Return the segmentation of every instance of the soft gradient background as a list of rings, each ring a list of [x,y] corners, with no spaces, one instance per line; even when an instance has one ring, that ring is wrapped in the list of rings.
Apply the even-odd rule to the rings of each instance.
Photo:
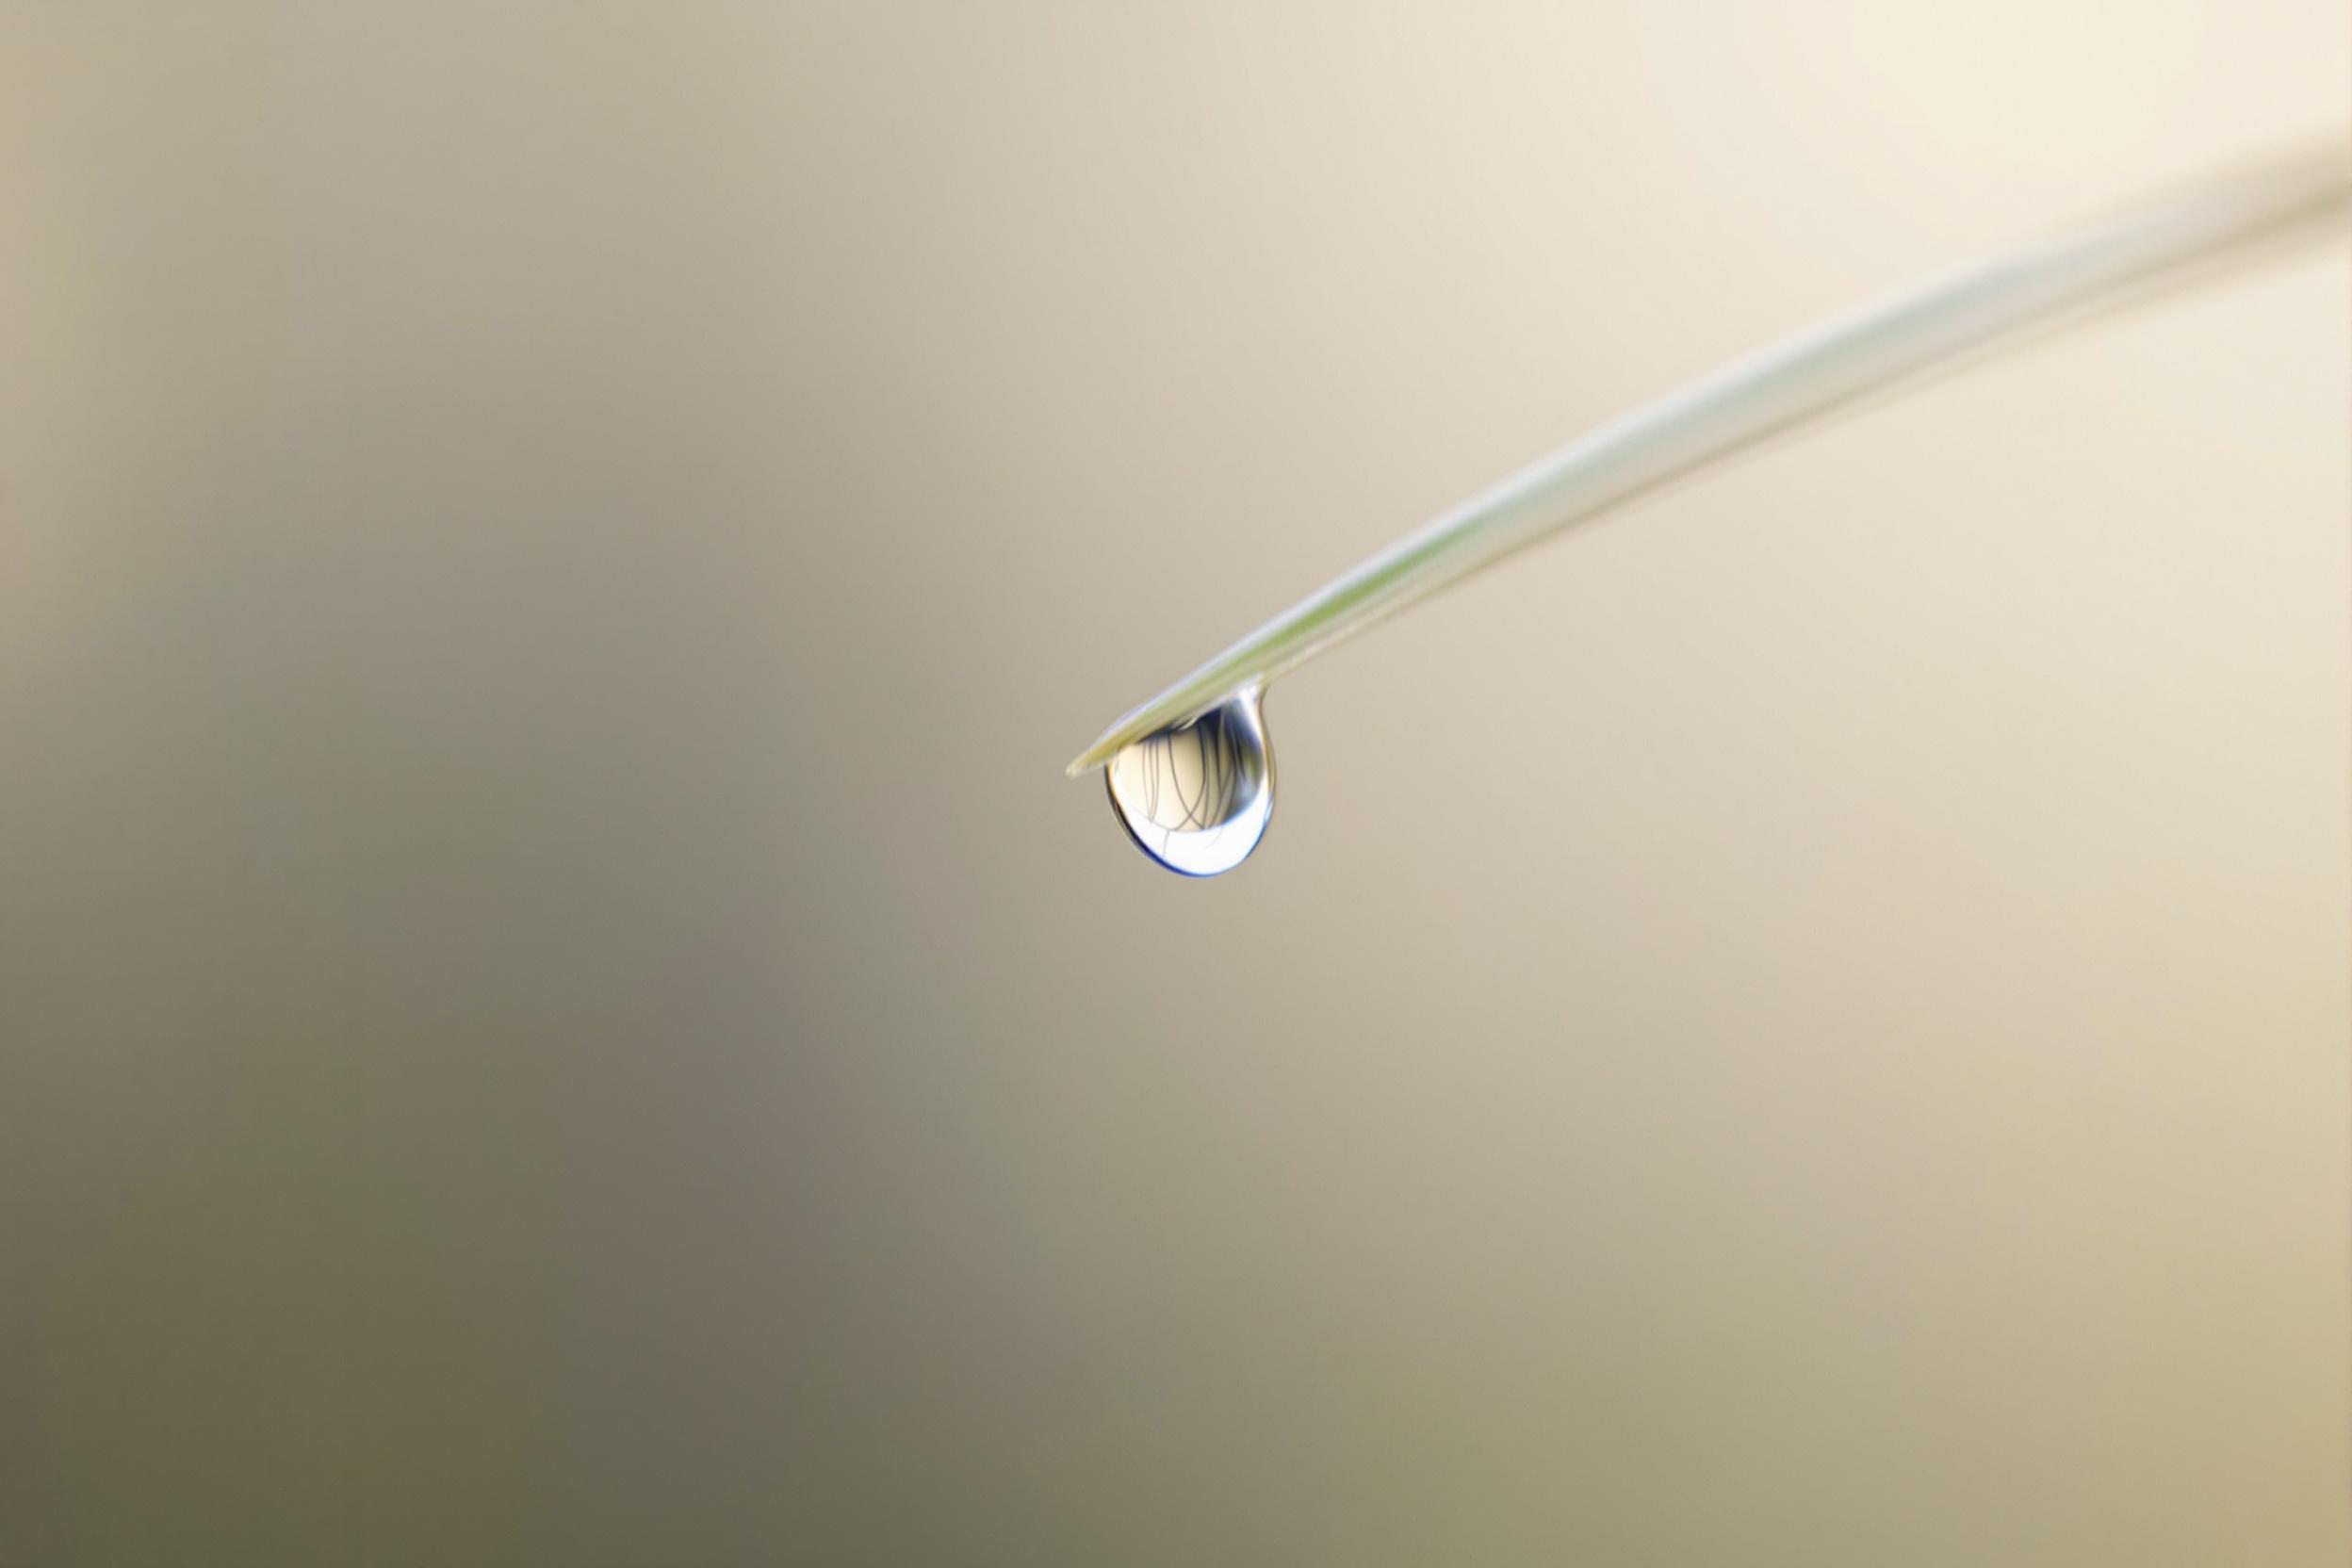
[[[2352,23],[2334,0],[1467,6],[13,4],[0,16],[0,1558],[11,1563],[1603,1563],[2340,1565],[2347,1554],[2348,653],[2347,264],[2341,245],[2041,342],[1549,546],[1294,678],[1272,699],[1285,793],[1261,857],[1219,885],[1154,873],[1061,763],[1115,713],[1394,533],[1585,425],[1791,324],[2138,188],[2346,122]]]

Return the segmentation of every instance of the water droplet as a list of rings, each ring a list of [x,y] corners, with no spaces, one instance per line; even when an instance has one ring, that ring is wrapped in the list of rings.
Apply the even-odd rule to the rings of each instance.
[[[1271,758],[1260,707],[1261,691],[1252,686],[1189,724],[1154,733],[1120,750],[1105,769],[1108,791],[1114,809],[1139,847],[1165,867],[1187,876],[1206,877],[1231,871],[1250,856],[1265,833],[1274,806]]]

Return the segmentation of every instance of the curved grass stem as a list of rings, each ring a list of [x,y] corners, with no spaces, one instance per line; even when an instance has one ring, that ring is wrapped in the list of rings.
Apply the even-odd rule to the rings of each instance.
[[[1150,733],[1195,718],[1243,687],[1266,681],[1527,545],[1903,380],[1940,367],[1995,340],[2158,277],[2339,220],[2352,195],[2352,167],[2339,144],[2219,178],[1922,284],[1794,334],[1620,416],[1458,505],[1321,588],[1116,722],[1067,768],[1075,778]]]

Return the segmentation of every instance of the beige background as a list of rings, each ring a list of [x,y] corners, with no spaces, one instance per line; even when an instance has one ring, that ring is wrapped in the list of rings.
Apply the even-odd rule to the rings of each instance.
[[[2170,175],[2345,124],[2348,20],[2322,0],[1346,7],[15,4],[0,14],[0,1558],[11,1562],[2341,1564],[2347,1544],[2347,317],[2341,245],[2041,343],[1552,545],[1293,678],[1269,703],[1285,793],[1259,859],[1205,887],[1153,873],[1061,763],[1117,711],[1423,515],[1596,419],[1791,324]]]

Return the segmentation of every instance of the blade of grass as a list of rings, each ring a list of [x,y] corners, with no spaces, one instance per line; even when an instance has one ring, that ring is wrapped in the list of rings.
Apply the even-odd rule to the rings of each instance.
[[[1200,715],[1244,686],[1267,681],[1385,618],[1525,547],[1645,492],[1921,372],[1946,365],[1999,338],[2169,272],[2341,218],[2352,190],[2352,164],[2337,144],[2204,184],[1879,300],[1755,351],[1609,421],[1453,508],[1318,590],[1116,722],[1066,770],[1073,777],[1102,764],[1135,740]]]

